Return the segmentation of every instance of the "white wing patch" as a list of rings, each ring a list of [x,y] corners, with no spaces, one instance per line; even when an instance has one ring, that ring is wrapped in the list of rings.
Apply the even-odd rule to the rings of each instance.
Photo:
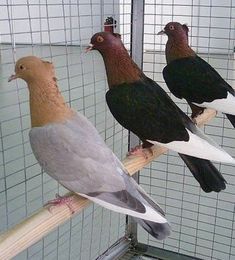
[[[228,94],[227,98],[219,99],[217,99],[211,102],[204,102],[200,104],[198,103],[193,102],[193,104],[200,106],[200,107],[211,108],[224,113],[235,115],[235,96],[228,92]]]
[[[87,198],[92,201],[100,205],[113,211],[121,213],[130,215],[137,218],[141,218],[147,220],[159,223],[165,223],[167,222],[166,218],[165,218],[159,214],[154,209],[150,207],[145,205],[146,211],[145,213],[139,213],[133,210],[127,209],[128,208],[123,208],[118,206],[99,199],[95,197],[91,197],[84,194],[77,193],[80,195]]]
[[[188,142],[184,141],[174,141],[166,144],[154,141],[148,140],[147,141],[151,143],[160,145],[172,150],[176,151],[176,152],[204,159],[218,161],[216,162],[221,162],[235,164],[235,160],[227,153],[221,148],[213,145],[198,136],[187,129],[189,136],[190,137]]]

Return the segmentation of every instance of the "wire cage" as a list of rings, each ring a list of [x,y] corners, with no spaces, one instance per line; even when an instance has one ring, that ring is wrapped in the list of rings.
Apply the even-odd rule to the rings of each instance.
[[[59,86],[63,95],[70,106],[84,114],[96,127],[106,143],[120,159],[124,158],[127,150],[140,142],[135,136],[124,129],[115,121],[105,103],[105,94],[107,87],[105,68],[101,56],[96,52],[85,54],[85,47],[89,44],[91,36],[98,31],[102,31],[105,18],[111,15],[117,22],[116,31],[121,34],[122,40],[136,62],[148,76],[158,82],[185,113],[191,112],[184,100],[176,99],[168,90],[162,76],[162,70],[166,64],[164,51],[166,38],[156,35],[169,21],[176,21],[189,24],[189,41],[192,48],[215,68],[230,85],[234,87],[235,79],[234,48],[235,44],[235,0],[144,0],[0,0],[0,9],[0,138],[0,249],[3,242],[5,233],[43,207],[48,200],[53,199],[56,193],[63,194],[67,192],[64,188],[42,171],[31,151],[28,136],[30,124],[28,92],[24,82],[20,80],[10,84],[6,81],[13,71],[16,60],[22,56],[35,55],[54,63]],[[204,193],[176,153],[168,151],[143,168],[136,177],[143,188],[162,206],[172,227],[172,235],[163,241],[155,240],[133,222],[131,218],[110,211],[91,203],[77,214],[60,225],[55,225],[55,229],[32,245],[17,254],[11,253],[15,260],[36,259],[79,259],[83,260],[96,259],[197,259],[230,260],[235,259],[235,184],[234,165],[215,164],[227,181],[227,189],[219,193]],[[211,137],[235,158],[235,145],[234,130],[223,114],[219,113],[202,130]]]

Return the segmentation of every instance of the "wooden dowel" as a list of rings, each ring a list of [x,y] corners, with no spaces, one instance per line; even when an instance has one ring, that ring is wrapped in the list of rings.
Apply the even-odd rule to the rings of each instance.
[[[72,213],[70,209],[65,205],[60,206],[52,206],[49,212],[48,207],[42,208],[34,214],[15,226],[4,233],[0,237],[0,259],[3,260],[10,259],[27,248],[31,245],[35,243],[51,231],[56,227],[63,223],[71,217]],[[75,194],[71,192],[66,195],[74,196],[71,204],[75,212],[77,213],[81,211],[90,204],[90,201]]]
[[[12,228],[11,228],[4,233],[0,235],[0,259],[6,260],[12,258],[22,251],[38,241],[47,234],[70,218],[73,215],[71,211],[66,205],[60,206],[53,206],[49,212],[48,207],[44,207],[31,216],[21,222]],[[151,153],[149,150],[146,150],[147,160],[143,157],[139,156],[130,156],[124,159],[123,163],[130,175],[132,175],[154,160],[154,159],[167,151],[167,149],[165,148],[154,146]],[[74,214],[82,211],[86,207],[90,204],[90,201],[80,196],[71,192],[66,195],[73,195],[71,206],[75,212]],[[197,117],[196,121],[199,126],[203,125],[213,118],[216,114],[215,110],[210,109],[206,109],[203,114]]]

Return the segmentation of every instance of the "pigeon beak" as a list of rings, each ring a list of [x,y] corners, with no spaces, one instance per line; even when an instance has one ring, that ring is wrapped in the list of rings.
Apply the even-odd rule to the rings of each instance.
[[[93,44],[89,44],[89,46],[87,47],[85,51],[86,53],[92,50],[93,50],[94,45]]]
[[[11,75],[8,79],[8,82],[12,82],[10,81],[17,79],[19,77],[15,74]]]
[[[162,35],[166,34],[164,30],[162,30],[158,32],[157,35]]]

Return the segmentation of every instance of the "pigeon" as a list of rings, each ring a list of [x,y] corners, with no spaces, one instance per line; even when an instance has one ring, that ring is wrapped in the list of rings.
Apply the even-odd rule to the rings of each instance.
[[[168,36],[168,40],[166,44],[165,54],[166,54],[167,65],[163,70],[163,76],[170,91],[177,97],[181,99],[185,98],[192,110],[192,116],[193,118],[202,113],[205,108],[211,108],[224,113],[235,128],[235,91],[219,74],[213,67],[204,60],[198,56],[188,44],[188,32],[189,30],[186,24],[181,24],[177,22],[171,22],[166,25],[164,29],[157,34],[165,34]]]
[[[104,31],[112,33],[114,33],[114,28],[118,27],[117,26],[117,21],[112,17],[107,17],[104,24]]]
[[[15,67],[15,74],[10,77],[9,81],[20,78],[26,81],[29,90],[30,98],[30,109],[31,123],[32,127],[29,133],[30,142],[34,155],[43,169],[53,178],[66,188],[108,209],[121,213],[133,216],[136,220],[143,228],[157,239],[162,240],[171,234],[171,228],[163,211],[158,204],[153,201],[147,194],[128,174],[121,162],[107,146],[96,129],[87,118],[70,108],[65,102],[58,88],[55,76],[53,64],[34,56],[27,56],[18,60]]]
[[[146,76],[138,67],[130,57],[120,38],[114,34],[107,32],[100,32],[93,35],[87,50],[98,50],[102,56],[105,65],[109,89],[106,94],[106,100],[109,108],[114,117],[122,126],[131,131],[138,136],[143,143],[142,148],[150,147],[156,144],[178,152],[194,176],[200,184],[201,188],[206,192],[214,191],[218,192],[224,189],[226,181],[220,173],[209,160],[234,164],[235,160],[212,140],[201,132],[201,131],[184,112],[180,110],[163,89],[154,81]]]

